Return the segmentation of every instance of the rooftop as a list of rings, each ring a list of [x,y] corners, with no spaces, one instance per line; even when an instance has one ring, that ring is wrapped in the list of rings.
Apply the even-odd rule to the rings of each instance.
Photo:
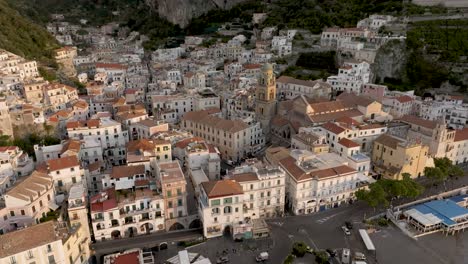
[[[201,184],[207,195],[209,199],[214,198],[237,195],[243,194],[242,188],[239,183],[233,180],[220,180],[216,181],[212,181],[204,182]]]
[[[60,240],[66,240],[74,230],[70,230],[67,226],[62,223],[51,221],[34,225],[24,229],[4,234],[0,236],[0,258],[4,258],[32,249]]]
[[[422,204],[414,206],[413,209],[414,209],[425,215],[431,214],[435,216],[441,220],[447,226],[451,226],[457,224],[456,220],[462,218],[468,217],[468,209],[460,206],[453,201],[449,199],[443,200],[436,200],[432,201]]]
[[[118,178],[130,177],[139,174],[145,174],[145,166],[143,165],[138,165],[134,166],[114,166],[112,169],[111,175],[110,176],[115,179]]]

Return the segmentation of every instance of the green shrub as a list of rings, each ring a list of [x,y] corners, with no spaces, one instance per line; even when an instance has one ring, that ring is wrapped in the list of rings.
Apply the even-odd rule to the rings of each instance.
[[[283,264],[292,264],[294,260],[294,255],[290,254],[289,254],[284,261]]]
[[[302,257],[306,254],[308,250],[308,245],[303,242],[295,242],[293,245],[293,247],[292,254],[296,256],[297,257]]]

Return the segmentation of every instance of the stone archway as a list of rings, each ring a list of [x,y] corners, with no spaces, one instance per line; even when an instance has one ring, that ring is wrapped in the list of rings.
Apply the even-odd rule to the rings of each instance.
[[[121,234],[119,230],[115,230],[111,232],[111,236],[113,239],[120,238]]]
[[[175,222],[169,229],[170,231],[179,230],[185,229],[185,227],[181,224],[179,222]]]
[[[126,237],[132,237],[138,235],[138,231],[136,227],[132,226],[128,228],[125,233],[126,233]]]
[[[223,231],[223,235],[227,237],[230,237],[232,234],[232,226],[229,225],[225,226],[225,227]]]
[[[189,228],[190,229],[200,228],[202,227],[202,223],[200,219],[195,219],[190,223]]]
[[[140,226],[140,233],[144,234],[148,234],[152,232],[154,229],[154,228],[153,224],[149,223],[145,223]]]

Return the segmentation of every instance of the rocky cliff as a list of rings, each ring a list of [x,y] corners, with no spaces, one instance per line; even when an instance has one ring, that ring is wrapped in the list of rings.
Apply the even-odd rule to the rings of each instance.
[[[407,53],[405,41],[393,40],[387,43],[380,48],[377,53],[375,59],[374,63],[371,67],[374,74],[374,76],[377,80],[382,81],[386,78],[402,79],[404,76],[404,68],[406,63],[407,57]]]
[[[157,10],[159,15],[165,18],[172,23],[180,25],[181,27],[185,27],[193,17],[197,17],[202,15],[210,10],[218,8],[223,9],[228,9],[237,4],[247,0],[145,0],[146,4],[153,10]]]

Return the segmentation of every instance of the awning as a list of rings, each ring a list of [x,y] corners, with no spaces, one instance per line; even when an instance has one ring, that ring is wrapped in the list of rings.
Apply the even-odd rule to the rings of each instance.
[[[56,203],[51,201],[51,203],[50,201],[48,205],[49,209],[50,209],[54,211],[58,209],[59,207]]]

